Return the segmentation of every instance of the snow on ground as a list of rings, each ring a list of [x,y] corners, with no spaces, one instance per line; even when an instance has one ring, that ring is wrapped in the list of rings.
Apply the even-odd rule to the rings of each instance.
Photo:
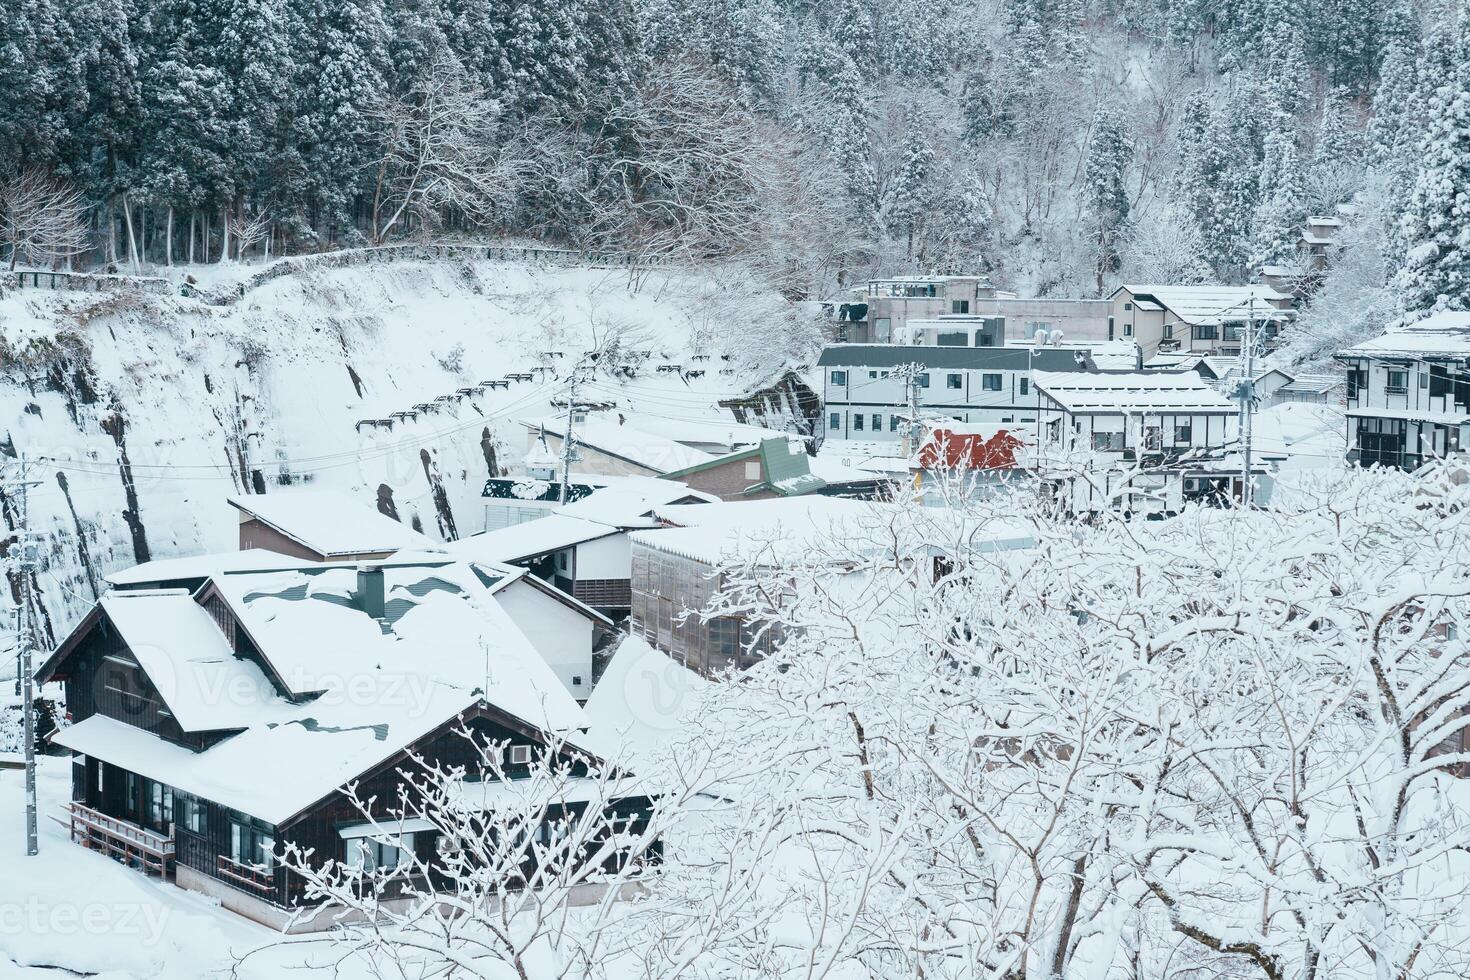
[[[71,975],[93,975],[110,980],[193,980],[228,976],[236,956],[273,944],[278,934],[221,908],[211,900],[126,867],[69,841],[66,829],[53,820],[70,795],[70,758],[43,758],[39,766],[40,846],[37,857],[25,856],[23,771],[0,768],[0,978],[48,980]],[[241,980],[265,980],[294,972],[289,967],[322,967],[297,973],[303,977],[328,976],[325,951],[296,947],[288,951],[268,951],[245,961]],[[343,980],[367,976],[348,967]]]
[[[389,508],[436,541],[483,530],[479,491],[491,470],[519,472],[527,437],[517,418],[549,414],[579,353],[612,338],[649,354],[642,373],[629,382],[599,374],[584,396],[642,404],[663,415],[700,420],[732,418],[717,402],[759,380],[766,368],[723,357],[732,343],[748,343],[750,331],[712,330],[711,323],[728,324],[751,294],[709,271],[664,270],[631,283],[625,271],[444,260],[316,270],[272,280],[228,308],[172,296],[17,289],[0,298],[0,445],[60,461],[40,468],[31,498],[33,523],[47,539],[39,590],[49,618],[40,628],[43,647],[65,633],[95,598],[103,576],[146,557],[165,558],[235,549],[237,517],[226,498],[256,489],[315,487],[342,491],[368,506]],[[536,377],[482,390],[478,384],[529,371]],[[9,624],[9,591],[0,597],[0,623]],[[13,660],[2,658],[0,677],[13,676]],[[429,405],[414,418],[393,415]]]

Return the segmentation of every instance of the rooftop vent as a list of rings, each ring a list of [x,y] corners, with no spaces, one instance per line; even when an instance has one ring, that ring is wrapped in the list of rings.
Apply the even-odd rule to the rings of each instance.
[[[358,566],[356,598],[359,609],[374,619],[382,619],[385,614],[385,589],[383,568],[364,564]]]

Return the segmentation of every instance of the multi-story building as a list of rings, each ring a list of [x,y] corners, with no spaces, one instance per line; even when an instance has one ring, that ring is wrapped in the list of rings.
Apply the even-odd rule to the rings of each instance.
[[[1445,311],[1338,352],[1337,359],[1345,364],[1348,429],[1348,458],[1364,466],[1381,465],[1415,469],[1430,459],[1454,453],[1470,443],[1470,312]]]
[[[818,361],[825,412],[826,436],[831,439],[898,442],[906,432],[905,421],[910,414],[911,394],[902,365],[918,364],[915,396],[921,416],[970,422],[1035,423],[1038,400],[1030,381],[1033,369],[1060,372],[1087,370],[1095,365],[1085,350],[1020,347],[903,346],[892,344],[837,344],[826,347]]]
[[[1238,407],[1195,371],[1038,372],[1034,381],[1041,401],[1036,469],[1076,512],[1116,509],[1136,513],[1174,513],[1190,500],[1215,501],[1240,496],[1240,460],[1233,448],[1238,432]],[[1270,471],[1264,457],[1253,471],[1258,480]],[[1266,496],[1258,489],[1256,500]]]
[[[1253,319],[1253,330],[1266,348],[1274,343],[1282,327],[1294,318],[1293,297],[1261,283],[1247,286],[1182,286],[1131,284],[1120,286],[1110,297],[1114,327],[1119,338],[1135,340],[1147,360],[1159,352],[1185,352],[1229,356],[1239,356],[1249,321]]]
[[[833,338],[839,342],[919,344],[940,342],[936,335],[955,331],[957,323],[968,317],[974,321],[971,330],[984,326],[996,346],[1034,336],[1039,330],[1060,331],[1069,339],[1077,341],[1100,341],[1110,339],[1111,304],[1107,300],[1027,298],[994,287],[981,276],[933,276],[872,280],[853,290],[853,300],[826,303],[833,325]]]

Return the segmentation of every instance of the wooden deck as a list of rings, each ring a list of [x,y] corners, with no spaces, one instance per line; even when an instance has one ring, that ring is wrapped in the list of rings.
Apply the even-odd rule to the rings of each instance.
[[[74,801],[69,806],[69,832],[72,840],[89,849],[98,850],[131,865],[137,865],[147,872],[167,877],[175,858],[175,843],[172,837],[159,834],[133,823],[101,813]]]

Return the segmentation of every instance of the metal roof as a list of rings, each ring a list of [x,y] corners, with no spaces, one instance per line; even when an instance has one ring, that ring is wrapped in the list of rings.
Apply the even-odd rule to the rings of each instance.
[[[1077,363],[1079,355],[1090,363],[1090,356],[1083,352],[1064,349],[1042,349],[1033,356],[1030,347],[963,347],[874,344],[832,344],[824,348],[817,362],[818,366],[833,368],[892,368],[902,364],[917,363],[929,369],[1016,370],[1081,371],[1088,366]]]

